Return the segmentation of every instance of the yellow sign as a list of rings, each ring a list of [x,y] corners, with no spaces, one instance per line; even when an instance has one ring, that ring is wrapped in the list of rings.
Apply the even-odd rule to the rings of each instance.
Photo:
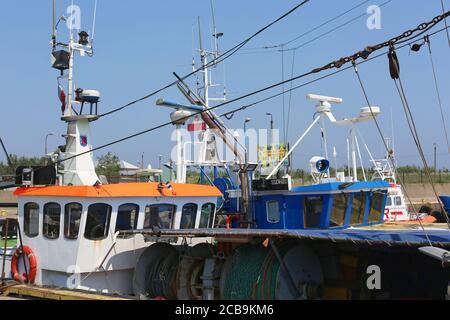
[[[258,146],[258,162],[261,166],[261,175],[269,175],[272,170],[277,166],[280,160],[284,158],[288,151],[288,146],[284,144],[279,145],[267,146]],[[287,167],[289,164],[289,158],[282,164]]]

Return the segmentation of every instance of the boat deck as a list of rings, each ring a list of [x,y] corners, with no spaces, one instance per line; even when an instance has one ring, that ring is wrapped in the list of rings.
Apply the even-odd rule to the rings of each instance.
[[[156,233],[150,229],[125,231],[121,234],[134,234],[139,233],[149,237],[184,237],[188,238],[193,237],[214,237],[216,241],[230,242],[239,241],[244,241],[255,238],[294,239],[301,240],[328,241],[336,243],[340,243],[344,242],[363,245],[401,246],[416,247],[427,246],[431,242],[434,246],[450,248],[450,231],[446,224],[429,223],[427,224],[396,222],[392,222],[378,225],[359,227],[354,227],[343,229],[208,229],[160,230]]]
[[[10,298],[14,299],[18,297],[21,298],[39,299],[50,300],[132,300],[129,298],[109,295],[105,295],[79,291],[63,289],[58,289],[41,287],[26,285],[13,285],[5,289],[3,293],[3,299]]]
[[[445,223],[434,223],[424,222],[420,223],[415,221],[407,222],[385,222],[384,224],[369,226],[361,227],[357,229],[374,230],[422,230],[422,226],[426,230],[445,230],[450,231],[448,225]]]

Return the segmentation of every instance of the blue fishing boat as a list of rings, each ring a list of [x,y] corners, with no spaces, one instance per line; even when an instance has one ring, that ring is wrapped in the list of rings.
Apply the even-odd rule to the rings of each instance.
[[[250,163],[244,146],[239,147],[223,120],[214,113],[210,104],[210,67],[221,57],[217,42],[220,36],[214,27],[215,49],[211,52],[200,47],[201,66],[193,71],[203,73],[203,90],[193,90],[177,75],[175,84],[187,101],[183,104],[158,98],[156,105],[173,108],[168,125],[175,125],[176,145],[175,178],[167,181],[120,184],[103,183],[95,171],[90,127],[99,117],[100,92],[92,89],[74,89],[74,55],[93,56],[93,40],[87,32],[81,31],[77,42],[71,30],[68,43],[57,41],[57,24],[55,18],[52,42],[52,66],[62,74],[58,79],[62,119],[67,124],[66,144],[50,155],[52,164],[42,167],[20,167],[16,172],[18,219],[16,225],[17,242],[9,249],[6,236],[2,252],[2,280],[10,280],[7,285],[25,284],[31,287],[59,288],[125,296],[137,299],[222,300],[387,299],[445,299],[450,289],[450,227],[423,219],[416,213],[413,220],[407,213],[399,222],[386,210],[393,185],[385,179],[371,180],[363,173],[363,179],[358,178],[357,158],[361,158],[355,127],[361,123],[375,120],[381,109],[371,105],[361,108],[358,116],[337,121],[332,111],[332,104],[344,103],[340,98],[309,94],[306,99],[317,101],[312,123],[285,154],[266,173],[262,172],[260,163]],[[281,169],[307,135],[316,127],[320,127],[323,154],[311,158],[309,164],[313,181],[311,185],[293,186],[288,170]],[[331,173],[326,126],[327,121],[335,125],[350,127],[348,172]],[[186,141],[182,140],[181,131],[186,124],[195,130],[200,129],[200,158],[189,162],[185,156]],[[343,59],[311,72],[316,73],[361,58],[366,59],[375,50],[396,44],[400,37],[375,47],[369,47],[347,59]],[[235,158],[229,162],[219,159],[215,143],[217,137],[231,150]],[[187,168],[197,168],[201,174],[201,184],[188,184]],[[59,82],[67,79],[67,95]],[[415,36],[412,30],[401,37]],[[207,173],[207,169],[212,169],[212,178]],[[196,122],[186,123],[194,116]],[[86,102],[91,107],[83,109]]]

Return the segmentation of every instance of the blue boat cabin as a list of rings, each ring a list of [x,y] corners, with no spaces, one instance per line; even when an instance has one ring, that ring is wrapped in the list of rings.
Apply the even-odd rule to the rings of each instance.
[[[288,191],[254,191],[253,196],[253,211],[257,229],[340,229],[378,224],[382,224],[384,220],[384,211],[389,183],[382,181],[369,181],[367,182],[341,183],[337,182],[320,184],[308,186],[295,187]]]

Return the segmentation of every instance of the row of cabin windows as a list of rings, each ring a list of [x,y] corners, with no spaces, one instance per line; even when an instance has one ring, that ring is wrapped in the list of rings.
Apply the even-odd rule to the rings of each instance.
[[[321,219],[324,202],[322,196],[310,196],[305,197],[304,206],[304,228],[320,228]],[[346,217],[347,210],[349,203],[349,194],[344,193],[342,194],[333,195],[333,204],[330,219],[330,227],[340,227],[344,226]],[[353,195],[351,202],[350,225],[359,225],[363,223],[366,205],[366,193],[357,193]],[[384,194],[380,193],[373,193],[371,200],[368,218],[369,223],[377,222],[381,220],[381,212]],[[274,224],[280,221],[279,201],[275,200],[271,200],[266,202],[267,221]]]
[[[84,234],[85,238],[92,240],[100,240],[106,238],[108,233],[112,210],[112,206],[105,204],[99,203],[90,205],[88,209]],[[169,229],[173,227],[173,223],[176,210],[176,206],[168,204],[159,204],[157,205],[149,205],[145,207],[144,228],[150,228],[157,227],[161,229]],[[61,206],[56,203],[48,203],[44,205],[43,222],[43,236],[49,239],[58,239],[60,234],[61,214]],[[65,205],[64,212],[64,237],[73,240],[78,238],[82,213],[82,205],[78,203],[70,203]],[[116,221],[115,232],[123,230],[131,230],[137,228],[139,212],[139,206],[135,204],[124,204],[119,206]],[[35,237],[39,235],[39,205],[35,203],[27,203],[24,207],[24,233],[29,237]],[[183,205],[181,217],[180,229],[190,229],[195,227],[198,205],[191,203]],[[215,205],[211,203],[207,203],[202,206],[200,216],[199,228],[212,228],[214,217]]]
[[[387,197],[386,206],[392,206],[394,202],[395,207],[396,206],[401,206],[402,204],[402,198],[399,196],[392,197],[394,196],[390,197]]]

